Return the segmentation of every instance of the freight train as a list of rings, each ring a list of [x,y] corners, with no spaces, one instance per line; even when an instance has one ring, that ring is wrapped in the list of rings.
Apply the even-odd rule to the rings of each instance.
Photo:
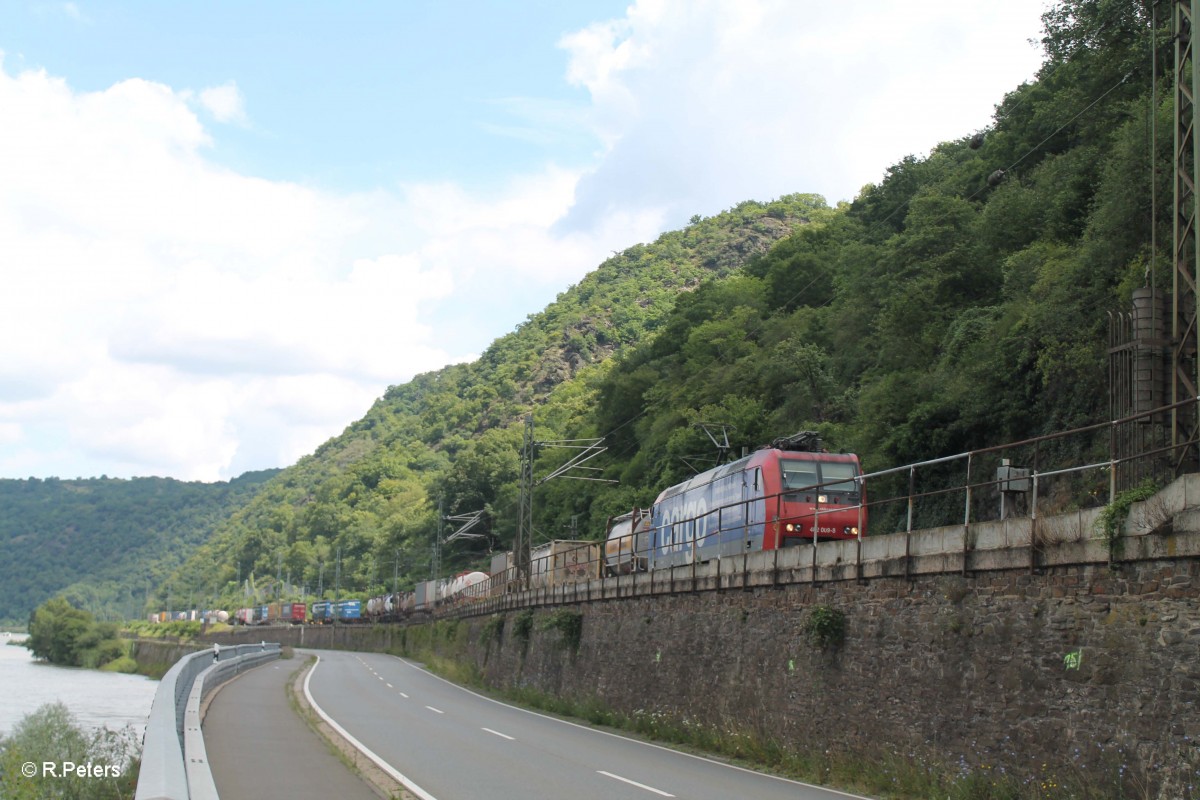
[[[357,623],[400,619],[441,606],[457,605],[523,588],[548,589],[567,583],[696,563],[758,551],[792,547],[827,539],[850,539],[865,536],[867,500],[858,456],[824,450],[816,433],[803,432],[776,441],[738,460],[710,469],[661,492],[650,509],[636,509],[609,519],[604,542],[552,540],[533,549],[525,583],[517,579],[518,569],[512,552],[494,556],[490,575],[480,571],[462,572],[451,580],[419,582],[414,590],[372,597],[366,600],[319,601],[306,608],[305,604],[271,604],[237,610],[235,624]]]
[[[829,539],[850,539],[865,535],[866,499],[857,455],[823,451],[816,433],[804,432],[782,439],[739,460],[706,471],[661,492],[650,510],[636,509],[611,521],[605,545],[605,567],[608,575],[657,569],[761,550],[771,550]]]

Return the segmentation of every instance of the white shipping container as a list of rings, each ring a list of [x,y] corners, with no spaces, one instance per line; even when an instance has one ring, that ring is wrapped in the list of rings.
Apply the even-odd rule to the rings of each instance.
[[[515,571],[513,565],[513,556],[512,551],[494,554],[491,563],[491,571],[492,583],[491,592],[492,596],[499,596],[505,593],[511,583],[515,578]]]
[[[415,608],[422,609],[432,608],[435,604],[438,597],[438,581],[425,581],[416,585],[416,601]]]
[[[585,581],[599,575],[600,561],[600,543],[589,541],[555,540],[535,547],[531,553],[530,578],[531,587],[540,588]]]

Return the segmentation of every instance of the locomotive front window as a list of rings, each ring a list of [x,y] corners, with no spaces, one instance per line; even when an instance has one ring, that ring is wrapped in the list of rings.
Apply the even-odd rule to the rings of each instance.
[[[780,460],[782,474],[783,490],[791,491],[814,489],[821,483],[820,492],[853,494],[858,490],[854,480],[857,473],[855,465],[849,462],[819,462],[790,459]]]
[[[828,485],[824,486],[824,491],[835,493],[855,493],[857,489],[854,480],[856,473],[855,464],[846,462],[822,462],[821,467],[823,481]]]
[[[780,460],[784,490],[801,490],[815,487],[819,482],[816,462],[790,459]]]

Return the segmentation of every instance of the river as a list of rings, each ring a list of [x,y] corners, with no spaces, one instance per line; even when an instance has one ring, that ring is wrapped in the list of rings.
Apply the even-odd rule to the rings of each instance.
[[[0,634],[0,699],[0,735],[11,733],[16,724],[26,715],[47,703],[62,702],[82,727],[94,729],[105,727],[115,730],[131,725],[140,740],[159,682],[142,676],[56,666],[37,662],[25,647],[8,646],[9,641],[23,637]]]

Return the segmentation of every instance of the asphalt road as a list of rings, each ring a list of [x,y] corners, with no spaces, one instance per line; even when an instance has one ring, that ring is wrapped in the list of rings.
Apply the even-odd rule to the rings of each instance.
[[[424,800],[561,800],[651,800],[662,797],[695,800],[842,800],[856,796],[753,772],[500,703],[438,678],[417,664],[388,655],[334,651],[308,652],[321,658],[309,676],[308,689],[314,703]]]
[[[258,800],[271,797],[306,798],[338,798],[342,800],[379,800],[375,792],[334,755],[316,733],[312,731],[289,704],[285,686],[300,661],[272,661],[242,674],[220,688],[213,697],[203,724],[206,751],[216,787],[221,800]]]

